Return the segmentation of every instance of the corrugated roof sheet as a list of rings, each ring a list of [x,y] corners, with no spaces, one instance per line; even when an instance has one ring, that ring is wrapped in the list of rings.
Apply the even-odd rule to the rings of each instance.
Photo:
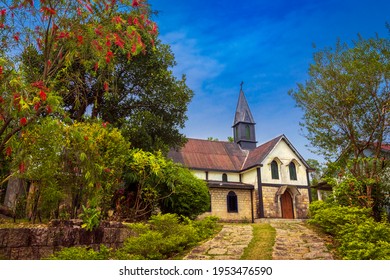
[[[239,171],[251,168],[257,165],[259,165],[274,147],[285,135],[281,135],[259,146],[255,149],[250,151],[242,150],[237,143],[196,139],[189,139],[185,146],[181,149],[177,151],[173,150],[172,149],[167,156],[175,161],[193,169],[229,171]]]
[[[181,163],[189,168],[232,171],[239,171],[247,155],[247,151],[241,149],[238,144],[229,142],[194,139],[188,139],[188,141],[184,147],[178,151],[169,151],[168,157],[172,158],[176,162]]]

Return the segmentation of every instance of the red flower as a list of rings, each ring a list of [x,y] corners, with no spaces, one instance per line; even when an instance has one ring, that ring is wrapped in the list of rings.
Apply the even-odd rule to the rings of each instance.
[[[102,125],[105,129],[107,126],[107,124],[110,124],[107,122],[103,122]]]
[[[34,107],[35,111],[38,111],[40,107],[41,103],[40,105],[40,102],[36,102],[38,103],[35,103]]]
[[[46,101],[47,97],[46,93],[42,90],[40,90],[39,95],[42,101]]]
[[[116,23],[117,24],[123,23],[125,21],[119,16],[115,16],[112,18],[112,22]]]
[[[52,8],[46,7],[42,7],[41,9],[41,13],[42,12],[46,15],[55,15],[56,13],[56,11]]]
[[[20,124],[21,126],[25,126],[27,123],[27,119],[24,117],[23,116],[20,120]]]
[[[115,33],[114,35],[115,37],[115,44],[121,48],[124,48],[124,42],[120,37],[119,35]]]
[[[113,53],[110,51],[109,50],[106,54],[106,61],[108,64],[113,56]]]
[[[0,97],[0,103],[3,103],[4,101],[3,97],[1,95]]]
[[[20,41],[19,40],[19,35],[17,34],[16,33],[13,37],[16,42]]]
[[[37,81],[33,83],[31,83],[32,86],[40,89],[44,89],[45,88],[44,83],[43,81]]]
[[[11,147],[7,147],[6,150],[6,154],[9,158],[11,156],[12,152],[12,148]]]
[[[69,33],[67,32],[62,32],[64,31],[60,32],[58,36],[57,35],[57,39],[68,38],[69,38]]]
[[[105,91],[108,91],[109,90],[109,86],[108,82],[105,81],[103,85]]]
[[[78,34],[77,39],[79,44],[82,44],[83,42],[83,36],[79,35]]]
[[[104,170],[106,173],[110,173],[111,171],[111,169],[109,168],[104,168]]]
[[[89,140],[88,136],[84,136],[84,140],[87,141]]]
[[[50,114],[52,112],[52,108],[48,105],[47,104],[46,109],[47,114]]]
[[[140,6],[139,5],[139,4],[138,0],[133,0],[132,5],[134,7]]]
[[[19,169],[20,173],[24,173],[26,169],[24,162],[21,162],[19,165]]]
[[[0,75],[4,74],[3,73],[3,68],[4,67],[0,66]]]
[[[1,11],[0,9],[0,16],[5,16],[6,14],[6,9],[2,9]]]

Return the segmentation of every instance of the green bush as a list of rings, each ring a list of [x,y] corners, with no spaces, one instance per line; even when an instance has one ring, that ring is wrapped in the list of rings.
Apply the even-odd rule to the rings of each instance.
[[[333,235],[338,246],[337,250],[344,259],[359,260],[367,260],[371,259],[382,260],[386,260],[390,259],[390,225],[386,222],[376,222],[371,215],[371,210],[366,208],[341,206],[339,205],[321,202],[320,201],[311,203],[309,210],[310,212],[310,218],[309,223],[317,226],[327,233]]]
[[[137,234],[126,239],[123,247],[113,252],[102,244],[99,251],[95,251],[91,249],[83,247],[78,247],[66,248],[52,255],[49,259],[56,260],[101,260],[108,259],[131,260],[154,260],[169,259],[202,241],[214,235],[219,228],[217,217],[208,217],[202,220],[194,221],[184,217],[181,218],[175,214],[153,215],[148,223],[135,223],[127,225]]]
[[[326,203],[322,201],[317,201],[310,204],[309,208],[309,212],[310,218],[309,223],[319,226],[322,230],[329,234],[336,235],[341,229],[345,224],[358,224],[364,221],[370,216],[371,210],[367,208],[354,207],[342,206],[336,204],[330,203]]]
[[[390,228],[388,224],[375,222],[373,218],[370,218],[359,224],[346,224],[339,233],[337,239],[340,243],[339,250],[343,256],[344,259],[361,260],[368,260],[372,259],[381,260],[390,260]]]
[[[65,248],[55,253],[47,259],[52,260],[106,260],[110,259],[111,249],[103,245],[101,245],[99,251],[96,251],[90,248],[80,247],[75,247]]]
[[[216,230],[217,219],[213,218],[208,218],[203,221],[193,221],[185,217],[181,223],[179,216],[175,214],[160,214],[152,217],[147,225],[137,223],[129,226],[139,235],[133,237],[129,237],[125,242],[124,246],[116,252],[116,258],[121,259],[168,259],[182,252],[186,249],[194,245],[198,242],[211,236]]]

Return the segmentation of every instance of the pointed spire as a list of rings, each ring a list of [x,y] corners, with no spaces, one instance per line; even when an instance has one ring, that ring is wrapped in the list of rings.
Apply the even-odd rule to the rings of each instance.
[[[245,95],[242,88],[243,86],[243,82],[241,82],[241,86],[240,90],[239,97],[236,109],[235,117],[234,121],[233,126],[240,122],[242,122],[254,124],[255,122],[246,99]]]

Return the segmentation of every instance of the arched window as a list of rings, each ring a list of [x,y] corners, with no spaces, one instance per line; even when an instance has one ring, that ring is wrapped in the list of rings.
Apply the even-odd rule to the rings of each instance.
[[[226,173],[223,173],[222,176],[222,180],[223,182],[227,182],[228,181],[228,177]]]
[[[250,133],[250,129],[249,125],[246,125],[245,128],[245,135],[247,140],[249,140],[251,137]]]
[[[274,159],[271,163],[271,171],[272,179],[279,179],[278,165],[276,161]]]
[[[293,180],[297,180],[296,165],[295,166],[294,162],[290,162],[289,167],[290,179]]]
[[[238,202],[236,193],[232,191],[230,191],[227,196],[227,211],[230,212],[238,212]]]

